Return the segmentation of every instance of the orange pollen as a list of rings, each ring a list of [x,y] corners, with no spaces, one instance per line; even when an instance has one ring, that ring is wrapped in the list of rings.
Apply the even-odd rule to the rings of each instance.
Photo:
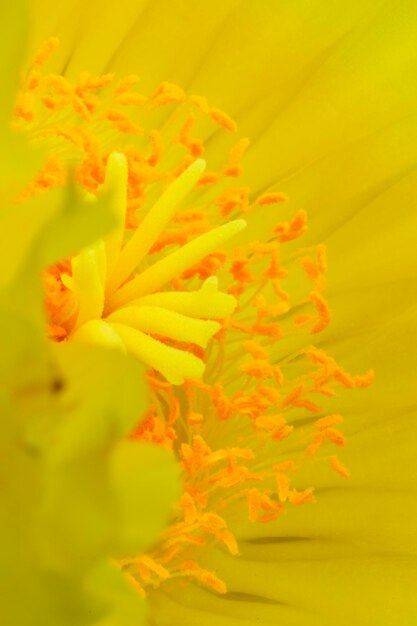
[[[246,515],[254,524],[275,521],[290,507],[315,502],[314,485],[306,484],[295,490],[293,476],[312,463],[324,463],[344,479],[350,472],[333,453],[335,446],[342,448],[347,441],[340,429],[344,418],[337,412],[328,414],[320,400],[333,401],[339,388],[363,388],[372,383],[373,373],[350,375],[325,352],[309,344],[311,337],[327,329],[332,317],[325,296],[326,251],[322,244],[296,254],[287,252],[286,244],[302,236],[307,228],[307,213],[301,209],[293,216],[283,215],[286,195],[274,190],[253,198],[251,189],[243,183],[229,186],[230,178],[240,177],[248,139],[234,139],[220,168],[202,174],[188,200],[174,214],[160,235],[149,245],[142,270],[162,261],[167,253],[180,252],[197,238],[234,218],[259,211],[277,212],[277,223],[260,241],[222,246],[177,272],[164,287],[145,298],[173,298],[171,314],[181,315],[192,304],[184,304],[196,291],[207,289],[202,312],[194,311],[193,321],[215,324],[209,343],[187,336],[161,335],[152,325],[144,334],[162,350],[176,350],[204,361],[205,373],[174,386],[152,366],[147,376],[151,405],[129,437],[157,444],[176,454],[184,475],[184,493],[172,513],[172,520],[150,553],[129,556],[119,564],[134,588],[141,594],[176,578],[192,581],[220,594],[228,589],[216,572],[203,568],[201,555],[216,543],[237,556],[240,549],[230,527],[235,514]],[[52,38],[42,46],[22,84],[15,111],[17,126],[46,143],[52,153],[19,200],[66,184],[70,165],[81,188],[95,195],[100,193],[111,153],[120,152],[127,160],[126,207],[124,240],[131,240],[148,214],[149,207],[203,152],[207,122],[231,133],[238,132],[235,121],[218,108],[212,107],[204,96],[188,96],[179,86],[163,81],[149,97],[136,91],[140,79],[134,74],[117,80],[111,74],[95,77],[84,72],[75,82],[44,71],[44,66],[59,43]],[[44,280],[50,337],[57,341],[71,340],[78,314],[77,299],[69,287],[74,269],[70,258],[47,270]],[[236,307],[226,313],[209,312],[214,279],[224,298],[235,297]],[[290,287],[301,272],[307,286],[304,295],[292,296]],[[152,128],[155,108],[168,107],[163,128]],[[123,279],[130,284],[142,276],[135,269]],[[295,352],[290,348],[296,336],[298,345],[306,345]],[[107,313],[98,313],[100,320],[106,320]]]

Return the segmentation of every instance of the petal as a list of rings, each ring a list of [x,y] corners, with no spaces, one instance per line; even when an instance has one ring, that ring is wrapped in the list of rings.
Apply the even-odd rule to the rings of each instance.
[[[190,626],[194,623],[242,626],[259,622],[268,626],[348,626],[353,620],[362,626],[372,623],[388,626],[397,623],[411,626],[417,610],[415,595],[412,590],[416,574],[416,562],[405,556],[387,558],[384,554],[371,557],[362,554],[350,547],[344,552],[336,545],[336,555],[322,554],[319,543],[307,568],[304,561],[304,553],[309,550],[307,540],[289,544],[271,541],[261,546],[245,545],[240,562],[224,554],[214,552],[205,565],[216,568],[217,573],[230,581],[230,593],[221,597],[193,588],[173,594],[155,594],[151,599],[153,613],[158,616],[160,626],[168,626],[175,614],[181,625]]]
[[[168,522],[172,504],[180,497],[179,468],[176,463],[173,456],[158,446],[144,443],[126,441],[119,444],[112,454],[110,462],[110,481],[117,494],[121,516],[121,526],[117,538],[117,554],[130,554],[143,552],[166,526]]]
[[[291,203],[278,213],[253,214],[246,237],[257,238],[301,204],[309,210],[310,229],[304,243],[328,242],[331,269],[329,296],[336,323],[318,341],[355,372],[374,364],[377,376],[373,389],[340,397],[340,409],[348,417],[349,445],[345,459],[352,469],[352,479],[343,485],[340,478],[313,469],[310,477],[318,482],[318,504],[293,511],[273,526],[256,526],[234,520],[243,543],[241,561],[211,549],[206,562],[228,581],[230,593],[223,600],[201,590],[175,591],[172,598],[156,592],[152,599],[156,624],[171,624],[174,615],[180,624],[250,624],[261,618],[265,624],[320,626],[360,624],[413,624],[417,611],[414,589],[417,571],[413,553],[415,545],[415,390],[410,382],[413,365],[410,355],[415,348],[414,280],[415,197],[416,131],[416,94],[415,68],[416,4],[409,2],[355,2],[347,4],[298,0],[290,4],[262,2],[200,4],[183,2],[179,11],[168,2],[149,3],[120,47],[111,45],[103,60],[106,66],[144,74],[145,88],[163,79],[174,80],[208,96],[240,119],[242,128],[255,139],[247,160],[247,180],[257,192],[278,188],[291,196]],[[82,23],[83,47],[72,57],[65,51],[69,71],[75,72],[101,37],[107,11],[88,28],[88,22]],[[209,165],[222,143],[215,136],[208,152]],[[181,25],[187,33],[177,55],[170,54],[181,36]]]

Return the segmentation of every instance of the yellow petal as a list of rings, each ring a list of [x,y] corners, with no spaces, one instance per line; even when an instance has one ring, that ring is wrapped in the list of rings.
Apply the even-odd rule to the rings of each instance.
[[[109,470],[111,483],[117,495],[121,521],[121,528],[116,540],[117,544],[116,550],[119,555],[143,551],[165,527],[168,522],[172,504],[180,496],[179,468],[171,454],[155,445],[144,443],[124,441],[114,451],[111,457]]]

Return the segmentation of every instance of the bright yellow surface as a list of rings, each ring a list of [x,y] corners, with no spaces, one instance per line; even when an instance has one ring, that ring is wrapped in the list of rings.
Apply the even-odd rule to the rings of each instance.
[[[248,626],[256,621],[267,626],[414,626],[417,620],[416,507],[416,415],[415,411],[416,287],[417,183],[415,169],[417,162],[416,72],[417,4],[411,0],[366,2],[257,0],[211,2],[129,1],[97,3],[71,0],[58,5],[50,0],[35,0],[33,16],[33,46],[58,31],[63,43],[52,65],[74,77],[79,70],[139,72],[144,90],[163,80],[173,80],[195,92],[202,93],[234,115],[252,141],[244,171],[255,192],[282,189],[291,199],[282,216],[303,205],[310,216],[306,242],[326,241],[329,254],[329,300],[335,322],[318,342],[355,372],[374,366],[377,380],[371,390],[339,398],[346,419],[350,444],[346,455],[353,475],[346,484],[331,474],[313,476],[321,500],[310,508],[293,511],[273,526],[254,526],[237,514],[231,520],[242,547],[240,561],[216,550],[208,551],[207,565],[217,569],[228,583],[230,596],[219,597],[195,587],[152,595],[153,622],[158,626]],[[243,236],[253,240],[276,220],[252,220]],[[214,133],[208,144],[208,157],[214,159],[223,142]],[[158,306],[158,294],[140,299],[144,305]]]

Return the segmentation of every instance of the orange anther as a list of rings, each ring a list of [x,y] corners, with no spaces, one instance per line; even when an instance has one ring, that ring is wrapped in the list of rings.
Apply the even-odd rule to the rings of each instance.
[[[246,351],[250,353],[254,359],[267,359],[267,353],[265,349],[257,342],[253,340],[250,340],[243,343],[243,347]]]
[[[250,244],[250,250],[254,253],[261,256],[271,254],[279,249],[279,242],[275,241],[265,243],[257,241],[255,241]]]
[[[116,95],[122,94],[127,92],[139,82],[140,80],[139,76],[135,74],[130,74],[120,79],[114,90],[113,94]]]
[[[315,426],[320,430],[321,430],[340,424],[344,421],[342,416],[338,414],[333,414],[335,415],[330,415],[319,419],[315,422]]]
[[[288,394],[282,402],[281,405],[284,408],[293,405],[295,401],[299,400],[300,397],[303,392],[304,388],[305,387],[301,384],[293,388]]]
[[[326,246],[323,244],[321,244],[317,246],[316,250],[317,264],[320,272],[325,272],[327,268],[326,251]]]
[[[317,311],[318,315],[318,319],[312,327],[310,332],[313,334],[320,332],[326,328],[330,322],[331,316],[329,308],[326,302],[321,294],[315,291],[310,294],[310,299]]]
[[[307,215],[304,210],[300,210],[289,223],[285,223],[279,224],[275,227],[274,231],[277,235],[282,243],[290,241],[302,235],[306,231]]]
[[[294,426],[289,425],[285,425],[283,426],[272,433],[272,439],[275,441],[281,441],[289,437],[294,430]]]
[[[275,204],[285,202],[289,199],[285,194],[278,192],[271,192],[263,194],[256,199],[254,204],[262,206]]]
[[[247,138],[241,138],[235,145],[231,150],[229,156],[229,165],[235,165],[239,163],[244,155],[250,144],[250,140]]]
[[[236,132],[237,128],[236,122],[229,116],[221,110],[217,108],[211,108],[209,112],[210,117],[217,123],[230,132]]]
[[[192,524],[196,522],[198,515],[194,500],[189,493],[185,492],[182,497],[179,504],[183,512],[184,516],[184,521],[188,524]]]
[[[127,134],[140,134],[144,131],[139,125],[131,121],[127,115],[116,110],[109,110],[105,116],[106,119],[113,123],[114,126],[119,132]]]
[[[346,439],[341,432],[334,428],[329,428],[324,429],[320,434],[323,440],[327,439],[333,443],[338,446],[342,446],[346,444]]]
[[[242,365],[240,369],[249,376],[260,379],[272,379],[274,376],[274,371],[272,366],[267,360],[263,359],[255,359],[250,362]]]
[[[314,492],[314,488],[308,488],[303,491],[290,490],[288,494],[288,499],[291,504],[297,505],[301,505],[315,501]]]
[[[176,102],[177,103],[185,101],[185,94],[183,90],[178,86],[172,83],[164,82],[160,84],[151,97],[151,100],[157,105],[163,105]]]
[[[243,213],[246,213],[249,205],[248,200],[250,189],[247,187],[238,187],[234,188],[228,188],[223,193],[214,203],[220,208],[222,216],[227,216],[236,209]]]
[[[330,462],[331,466],[334,470],[336,472],[342,476],[342,477],[347,478],[351,475],[350,474],[349,470],[341,463],[337,456],[333,456],[330,458]]]
[[[289,460],[279,463],[272,466],[273,471],[279,472],[290,471],[295,470],[296,466],[294,462],[295,461]]]
[[[156,130],[152,130],[149,135],[151,143],[151,153],[147,160],[148,164],[152,167],[155,167],[158,163],[161,157],[163,149],[162,139],[160,133]]]
[[[370,370],[366,373],[367,374],[354,376],[354,381],[356,386],[362,388],[370,386],[373,383],[375,375],[374,370]]]
[[[290,483],[290,478],[285,474],[279,473],[276,475],[278,490],[278,495],[280,502],[284,503],[288,498]]]
[[[233,413],[233,403],[228,399],[224,393],[221,383],[218,383],[213,386],[212,393],[212,400],[218,416],[220,420],[226,420],[230,418]]]
[[[59,38],[53,37],[46,40],[40,47],[35,55],[34,60],[34,64],[40,66],[44,64],[55,51],[59,45]]]
[[[29,91],[30,92],[23,92],[18,94],[17,99],[15,110],[16,115],[26,122],[31,122],[35,119],[34,108],[34,97],[33,93]]]

